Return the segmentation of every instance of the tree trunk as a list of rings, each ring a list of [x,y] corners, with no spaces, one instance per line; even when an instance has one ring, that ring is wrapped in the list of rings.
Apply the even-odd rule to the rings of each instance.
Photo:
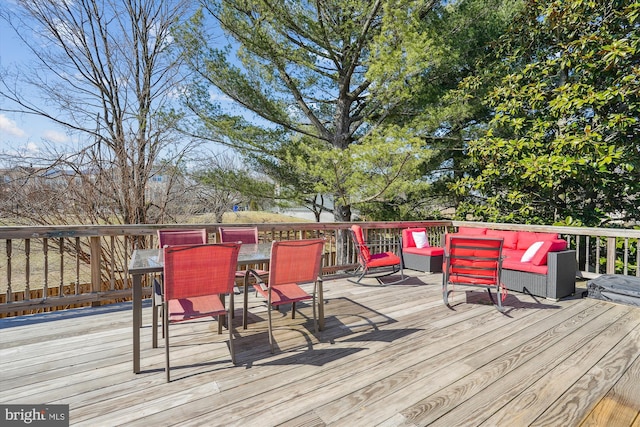
[[[337,230],[336,237],[336,249],[337,251],[336,256],[341,264],[346,264],[350,262],[348,258],[349,253],[348,246],[350,239],[349,230]],[[334,220],[337,222],[351,222],[351,205],[346,205],[334,204]],[[337,196],[335,200],[339,200]]]
[[[345,205],[335,204],[334,209],[334,220],[337,222],[350,222],[351,220],[351,206],[349,205]]]

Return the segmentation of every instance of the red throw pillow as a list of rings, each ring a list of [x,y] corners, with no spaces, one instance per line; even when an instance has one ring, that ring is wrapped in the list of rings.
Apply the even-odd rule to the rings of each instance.
[[[531,263],[538,266],[547,265],[548,252],[556,252],[564,250],[567,248],[567,241],[560,239],[554,239],[556,240],[545,241],[544,243],[538,250],[532,259]]]

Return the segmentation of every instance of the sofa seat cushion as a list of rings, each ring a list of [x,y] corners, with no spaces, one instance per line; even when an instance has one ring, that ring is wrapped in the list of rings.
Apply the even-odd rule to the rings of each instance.
[[[520,262],[521,259],[525,251],[521,250],[511,249],[503,249],[502,253],[503,259],[507,259]]]
[[[409,253],[418,255],[431,256],[438,256],[444,254],[444,249],[439,247],[426,247],[422,248],[410,247],[406,247],[402,249],[404,253]]]
[[[528,232],[520,231],[519,230],[517,238],[517,245],[515,249],[526,250],[534,243],[540,241],[547,241],[554,240],[558,239],[558,234],[556,233]]]
[[[503,238],[503,249],[517,249],[518,232],[513,231],[501,230],[493,230],[489,229],[486,233],[486,237],[499,238]]]
[[[520,258],[512,257],[510,258],[506,258],[503,260],[502,267],[504,269],[520,271],[528,272],[538,274],[546,275],[548,272],[548,265],[535,265],[529,262],[526,263],[520,262]]]

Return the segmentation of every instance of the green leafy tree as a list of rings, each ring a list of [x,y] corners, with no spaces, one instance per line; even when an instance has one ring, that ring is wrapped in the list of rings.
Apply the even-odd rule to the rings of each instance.
[[[491,109],[480,101],[490,86],[500,75],[495,66],[495,51],[499,37],[505,34],[512,20],[522,7],[522,1],[506,0],[459,0],[450,2],[436,2],[430,11],[421,15],[402,16],[399,10],[386,22],[386,28],[377,39],[375,51],[367,76],[374,82],[386,87],[385,98],[397,101],[391,121],[407,133],[420,137],[428,155],[422,157],[417,169],[415,178],[419,185],[412,184],[402,192],[384,201],[368,203],[359,210],[371,219],[412,219],[437,218],[458,205],[460,197],[449,189],[450,184],[463,176],[467,166],[466,144],[469,139],[479,136],[490,118]],[[463,82],[474,90],[473,95],[458,86]],[[389,39],[402,41],[395,44]],[[384,83],[392,79],[393,84]]]
[[[486,134],[469,144],[469,152],[477,174],[458,181],[457,190],[470,197],[470,202],[462,206],[459,213],[483,219],[507,222],[546,223],[579,221],[587,226],[600,225],[613,217],[620,219],[631,218],[638,210],[640,183],[639,105],[640,79],[639,23],[640,3],[632,1],[572,1],[528,0],[522,14],[508,36],[503,38],[498,56],[507,74],[488,96],[487,104],[495,111]]]
[[[221,0],[203,2],[204,12],[194,17],[189,27],[177,34],[199,79],[186,93],[186,105],[196,119],[188,130],[194,135],[232,146],[252,161],[256,168],[284,181],[284,187],[301,199],[317,201],[320,194],[332,194],[334,218],[339,221],[351,221],[352,205],[384,199],[390,194],[401,193],[409,184],[416,185],[415,174],[426,152],[422,138],[406,126],[386,125],[406,98],[389,98],[389,88],[397,83],[399,76],[391,74],[372,83],[366,76],[375,39],[392,28],[393,18],[416,19],[429,11],[433,4],[407,0],[398,2],[341,0],[294,2]],[[231,47],[218,50],[206,32],[210,22],[210,16],[232,41]],[[234,114],[212,100],[211,88],[243,107],[243,114]],[[397,47],[402,40],[388,39],[387,43]]]

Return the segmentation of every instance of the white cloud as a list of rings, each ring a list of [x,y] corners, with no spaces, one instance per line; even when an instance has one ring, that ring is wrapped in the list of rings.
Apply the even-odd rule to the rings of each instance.
[[[0,114],[0,131],[8,134],[12,136],[22,138],[27,136],[26,132],[21,129],[17,126],[16,122],[10,119],[6,116],[4,114]]]
[[[48,130],[43,133],[43,138],[52,142],[57,143],[61,143],[68,142],[69,138],[63,133],[58,131],[52,130]]]
[[[39,148],[36,144],[32,142],[28,142],[25,146],[25,151],[31,153],[35,153],[39,152]]]

